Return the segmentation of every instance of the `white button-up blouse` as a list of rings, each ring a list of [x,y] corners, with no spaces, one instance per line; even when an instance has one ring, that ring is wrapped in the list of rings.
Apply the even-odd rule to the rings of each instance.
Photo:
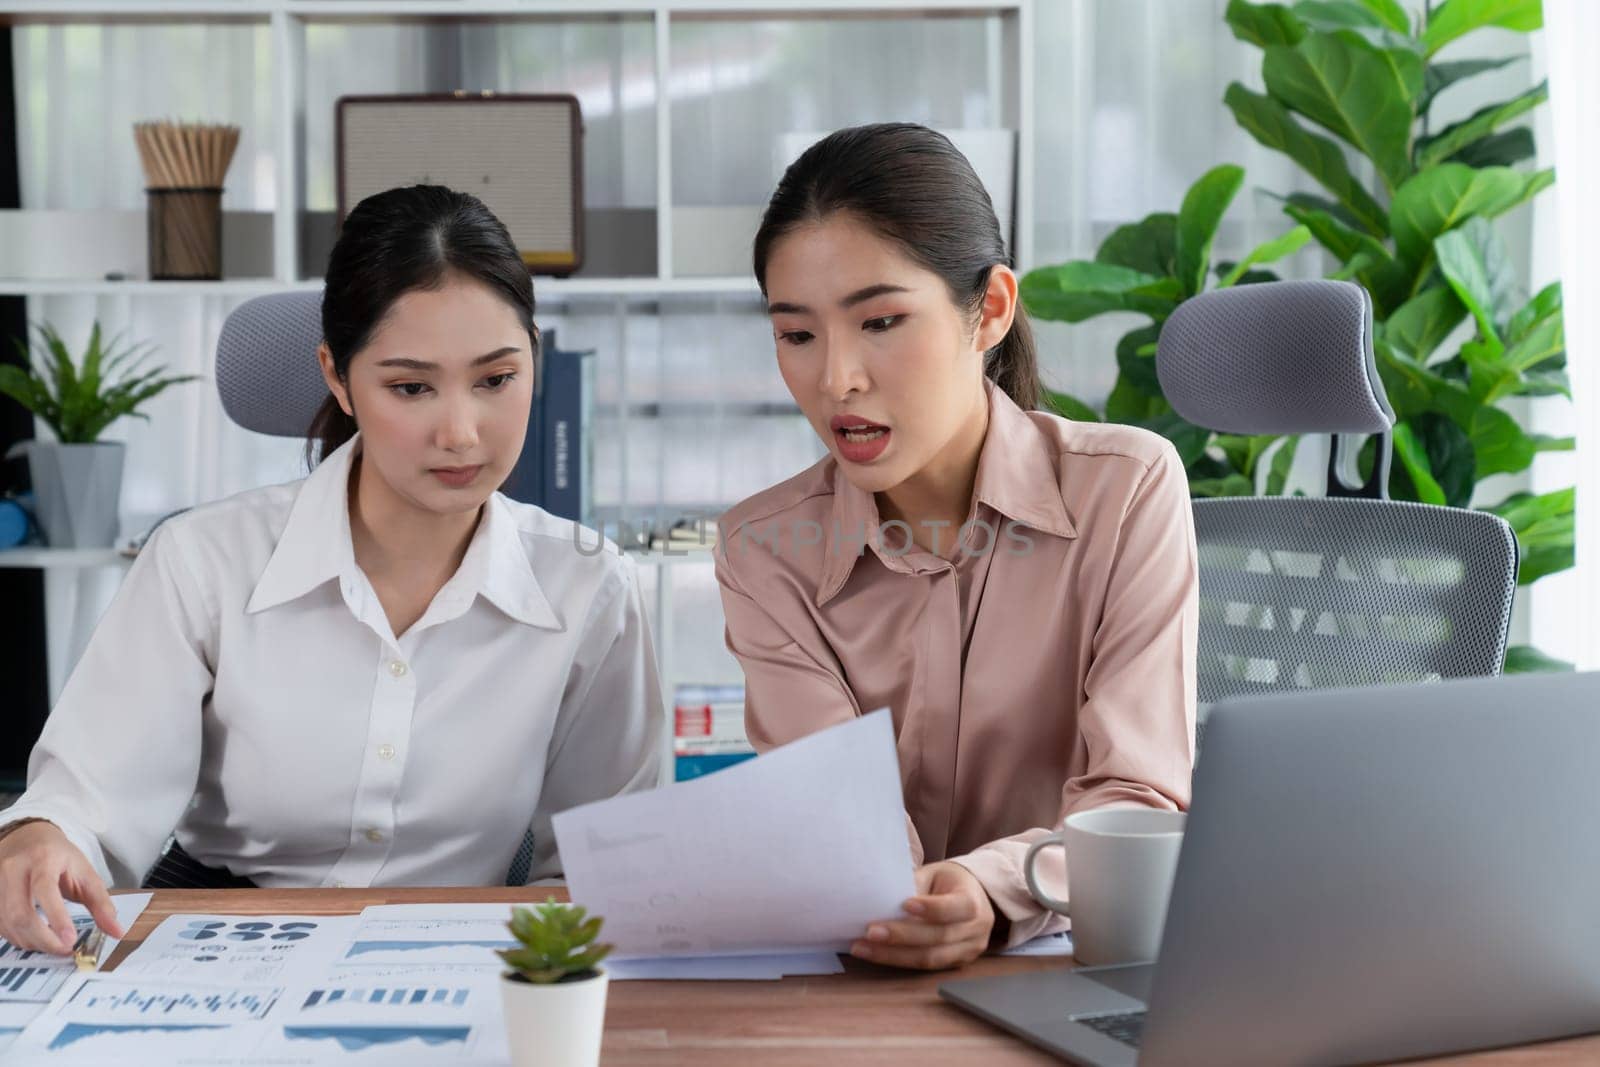
[[[196,859],[267,886],[500,885],[530,825],[535,837],[530,879],[560,874],[549,817],[567,807],[658,784],[664,712],[643,602],[632,563],[594,534],[497,493],[491,497],[459,568],[416,623],[398,639],[353,553],[346,487],[359,437],[330,456],[304,481],[248,492],[183,514],[162,524],[135,562],[62,693],[30,758],[27,792],[0,819],[44,818],[58,825],[113,885],[136,886],[171,835]]]

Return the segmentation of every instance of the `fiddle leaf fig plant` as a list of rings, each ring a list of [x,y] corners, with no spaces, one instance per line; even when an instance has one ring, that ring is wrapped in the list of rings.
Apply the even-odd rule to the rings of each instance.
[[[1238,166],[1225,164],[1208,171],[1189,189],[1177,214],[1157,213],[1114,230],[1102,243],[1093,261],[1077,261],[1027,272],[1021,282],[1021,295],[1031,315],[1076,323],[1110,311],[1134,312],[1149,320],[1127,332],[1117,344],[1118,379],[1103,408],[1106,420],[1143,426],[1170,438],[1186,466],[1194,496],[1253,495],[1259,471],[1268,493],[1281,493],[1294,452],[1295,437],[1219,435],[1189,423],[1171,410],[1156,377],[1154,354],[1162,325],[1183,301],[1205,290],[1276,279],[1266,267],[1300,250],[1313,239],[1309,227],[1298,224],[1250,251],[1238,262],[1213,262],[1213,242],[1222,217],[1244,184],[1245,172]],[[1101,414],[1079,399],[1053,391],[1047,398],[1059,412],[1073,419],[1099,419]]]
[[[1481,506],[1479,483],[1494,475],[1524,473],[1540,453],[1573,449],[1574,439],[1531,433],[1521,422],[1522,398],[1569,396],[1559,283],[1530,294],[1494,222],[1551,186],[1554,172],[1523,167],[1536,154],[1533,133],[1522,121],[1548,98],[1543,82],[1440,128],[1433,118],[1438,99],[1457,84],[1517,62],[1518,56],[1443,60],[1440,49],[1485,26],[1526,33],[1542,26],[1541,0],[1445,0],[1414,17],[1396,0],[1304,0],[1291,4],[1230,0],[1224,18],[1236,37],[1261,49],[1262,93],[1234,82],[1222,102],[1255,141],[1290,158],[1321,191],[1287,193],[1280,198],[1291,229],[1232,264],[1209,263],[1217,223],[1244,179],[1237,166],[1215,167],[1191,187],[1178,214],[1156,214],[1112,232],[1091,261],[1032,270],[1021,282],[1024,304],[1035,317],[1076,322],[1112,311],[1132,311],[1149,319],[1117,344],[1118,376],[1102,415],[1161,431],[1178,446],[1195,496],[1283,493],[1293,439],[1232,438],[1192,427],[1169,411],[1150,361],[1161,325],[1178,305],[1204,288],[1271,279],[1264,267],[1313,240],[1325,254],[1328,276],[1358,281],[1373,297],[1377,364],[1396,415],[1390,497],[1460,507]],[[1573,491],[1518,493],[1486,507],[1511,523],[1521,543],[1520,585],[1573,566]],[[1528,649],[1512,649],[1506,669],[1547,669],[1561,664]],[[1055,408],[1072,418],[1101,416],[1077,398],[1053,394]]]

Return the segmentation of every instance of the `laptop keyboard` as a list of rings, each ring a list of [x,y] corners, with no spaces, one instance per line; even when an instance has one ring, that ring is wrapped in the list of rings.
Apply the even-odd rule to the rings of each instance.
[[[1130,1013],[1108,1014],[1075,1018],[1074,1021],[1133,1048],[1139,1048],[1146,1015],[1144,1011]]]

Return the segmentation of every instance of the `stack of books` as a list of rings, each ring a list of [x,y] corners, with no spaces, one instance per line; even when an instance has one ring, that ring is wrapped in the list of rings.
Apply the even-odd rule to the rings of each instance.
[[[513,499],[538,506],[553,514],[592,527],[593,446],[592,441],[593,352],[560,350],[553,329],[543,331],[536,391],[523,451],[501,491]]]
[[[742,685],[679,685],[675,691],[674,706],[675,739],[675,780],[683,781],[707,774],[752,757],[756,753],[746,737],[744,719],[744,689]]]

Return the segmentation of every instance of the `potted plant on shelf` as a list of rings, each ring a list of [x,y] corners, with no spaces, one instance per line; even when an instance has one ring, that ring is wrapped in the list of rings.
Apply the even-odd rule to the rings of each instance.
[[[55,441],[20,441],[6,456],[27,455],[36,502],[36,517],[47,544],[53,547],[111,547],[116,537],[124,456],[123,443],[99,441],[100,433],[124,415],[149,418],[137,409],[172,385],[194,380],[194,375],[164,376],[165,367],[142,368],[152,349],[143,343],[120,348],[117,338],[103,344],[100,326],[95,322],[82,358],[75,361],[62,337],[49,324],[37,327],[40,352],[37,356],[23,340],[15,341],[24,365],[0,364],[0,392],[20,403],[52,430]]]
[[[510,969],[502,974],[501,987],[511,1060],[516,1067],[555,1064],[572,1067],[598,1064],[609,976],[597,965],[612,951],[613,945],[595,943],[604,920],[587,916],[585,908],[548,901],[533,908],[516,907],[508,925],[519,946],[497,952]]]

